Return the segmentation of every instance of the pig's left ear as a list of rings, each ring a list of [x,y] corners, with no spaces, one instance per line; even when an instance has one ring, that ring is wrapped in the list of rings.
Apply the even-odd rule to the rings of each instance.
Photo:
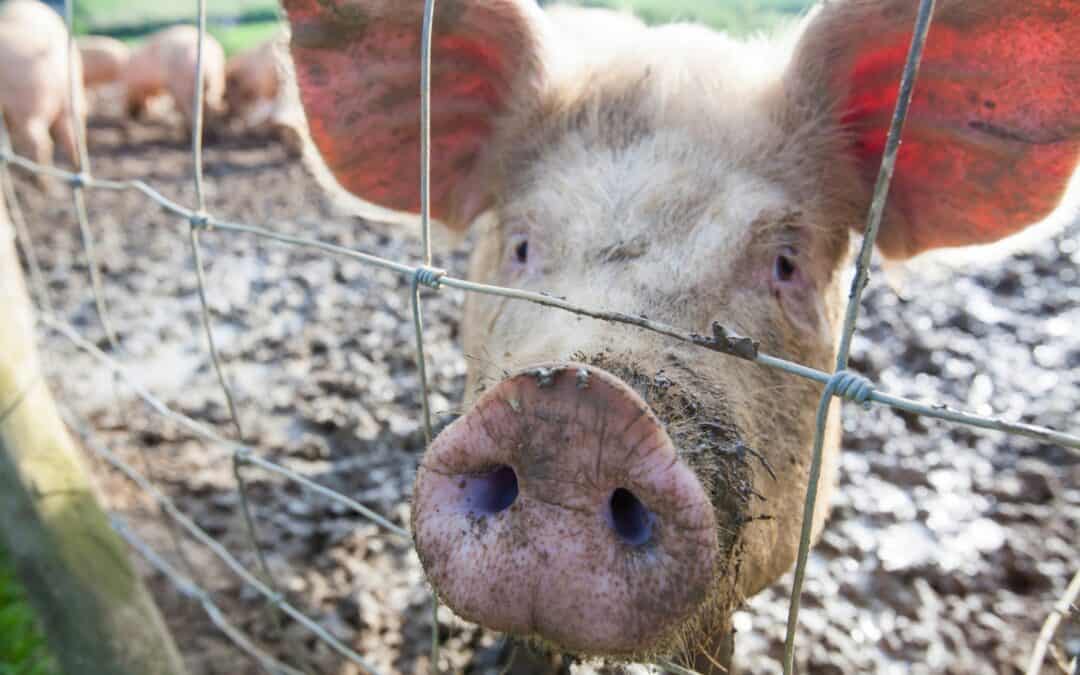
[[[282,0],[292,29],[290,46],[300,95],[307,118],[311,138],[337,183],[361,200],[392,211],[416,214],[420,208],[420,84],[422,0]],[[542,75],[540,42],[545,18],[533,0],[441,0],[435,3],[431,64],[431,200],[433,216],[451,227],[463,228],[491,204],[491,196],[482,168],[499,118],[517,100],[534,98]]]
[[[908,115],[878,243],[884,256],[904,259],[933,248],[994,242],[1046,217],[1058,205],[1080,157],[1080,0],[938,0]],[[853,162],[859,181],[860,200],[869,205],[869,194],[876,178],[914,25],[917,0],[845,0],[830,3],[809,20],[796,50],[788,84],[816,89],[828,97],[831,113],[849,134],[841,162]]]

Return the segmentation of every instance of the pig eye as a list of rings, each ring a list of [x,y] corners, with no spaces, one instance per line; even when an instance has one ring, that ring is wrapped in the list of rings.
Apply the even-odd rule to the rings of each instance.
[[[790,250],[786,250],[778,254],[774,262],[773,273],[774,280],[781,282],[789,282],[793,280],[797,272],[797,268],[793,256],[794,252]]]
[[[506,258],[514,267],[523,267],[529,262],[530,246],[528,235],[526,232],[519,231],[509,236]]]

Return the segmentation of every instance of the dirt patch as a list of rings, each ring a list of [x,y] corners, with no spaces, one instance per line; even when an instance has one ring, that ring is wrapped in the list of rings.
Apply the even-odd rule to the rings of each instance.
[[[1042,621],[1080,563],[1080,463],[1053,445],[935,422],[883,409],[866,412],[848,406],[840,489],[828,529],[809,562],[799,650],[800,672],[1019,673]],[[203,235],[211,310],[219,346],[238,396],[245,439],[263,455],[351,497],[405,526],[413,475],[423,444],[407,280],[347,259],[236,234],[212,232]],[[902,299],[875,279],[868,293],[851,364],[890,392],[1076,431],[1080,406],[1080,227],[1074,226],[1029,252],[982,271],[913,277]],[[259,532],[270,566],[291,601],[387,673],[427,671],[431,615],[428,591],[412,548],[345,509],[271,474],[247,470]],[[231,434],[227,409],[206,356],[187,225],[135,192],[92,192],[87,196],[112,318],[124,346],[119,358],[168,405]],[[91,423],[99,439],[153,476],[182,509],[252,568],[257,564],[244,530],[229,456],[158,417],[67,339],[52,333],[41,342],[58,397]],[[207,145],[205,157],[209,210],[215,215],[414,262],[421,256],[417,239],[400,228],[363,222],[336,209],[304,168],[273,140],[233,138]],[[181,559],[154,505],[115,472],[94,465],[108,505],[212,592],[236,624],[286,661],[318,673],[356,672],[295,624],[279,633],[260,599],[199,546],[183,541]],[[70,200],[61,186],[45,197],[19,175],[17,187],[60,314],[103,347]],[[94,124],[88,136],[96,176],[142,178],[179,203],[194,204],[189,149],[164,127]],[[443,419],[453,413],[464,386],[465,361],[457,342],[462,294],[425,291],[424,313],[433,410]],[[260,672],[167,582],[151,573],[152,586],[193,674]],[[747,673],[778,673],[790,578],[748,602],[736,618],[738,659]],[[444,665],[451,672],[494,672],[499,637],[441,614]],[[437,256],[434,264],[464,276],[466,255],[461,250]],[[1065,648],[1080,652],[1080,628],[1075,621],[1063,625]]]

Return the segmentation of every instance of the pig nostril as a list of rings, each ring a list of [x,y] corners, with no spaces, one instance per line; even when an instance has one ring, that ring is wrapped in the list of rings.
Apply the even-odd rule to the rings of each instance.
[[[617,488],[612,494],[609,503],[611,524],[616,533],[622,540],[631,545],[638,546],[646,543],[651,539],[653,520],[653,515],[633,493],[623,488]]]
[[[496,514],[510,507],[518,497],[518,484],[515,472],[511,467],[503,465],[486,474],[470,476],[465,479],[464,484],[467,502],[475,510],[487,515]]]

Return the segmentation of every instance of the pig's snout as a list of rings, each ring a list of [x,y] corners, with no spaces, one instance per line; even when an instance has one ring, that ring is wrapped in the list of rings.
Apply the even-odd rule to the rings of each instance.
[[[433,443],[418,472],[413,509],[414,541],[428,575],[440,596],[459,615],[493,629],[539,638],[567,651],[607,656],[640,654],[662,645],[697,612],[707,598],[719,555],[715,516],[705,489],[683,461],[657,417],[629,386],[603,370],[576,363],[532,368],[505,379],[486,392],[468,413],[446,428]]]

